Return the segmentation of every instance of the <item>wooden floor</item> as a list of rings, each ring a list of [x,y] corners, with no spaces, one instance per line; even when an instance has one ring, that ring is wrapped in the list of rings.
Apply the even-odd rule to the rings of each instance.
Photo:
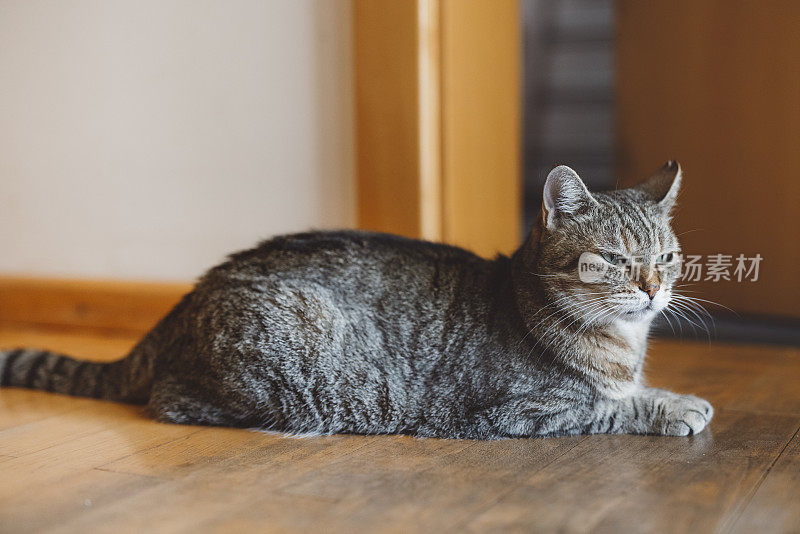
[[[800,532],[800,350],[788,348],[695,344],[655,341],[647,369],[652,384],[707,397],[718,410],[709,430],[693,438],[599,436],[481,442],[385,437],[337,436],[300,439],[242,430],[161,425],[144,418],[137,407],[14,389],[0,390],[0,532],[46,532],[349,531],[492,531],[496,530],[698,532]],[[0,346],[33,345],[106,360],[124,353],[135,339],[0,329]]]

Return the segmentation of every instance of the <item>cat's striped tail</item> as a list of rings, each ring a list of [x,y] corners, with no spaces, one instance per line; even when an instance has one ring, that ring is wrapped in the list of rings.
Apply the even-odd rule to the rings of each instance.
[[[146,403],[149,397],[150,385],[152,378],[152,367],[144,356],[144,351],[135,349],[124,359],[107,363],[85,361],[47,351],[31,349],[0,351],[0,385],[42,390],[71,395],[135,403]]]

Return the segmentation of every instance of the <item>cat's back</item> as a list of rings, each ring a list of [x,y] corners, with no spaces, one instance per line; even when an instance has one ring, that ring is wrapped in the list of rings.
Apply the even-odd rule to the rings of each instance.
[[[194,291],[195,309],[214,320],[207,326],[211,331],[229,325],[267,322],[273,329],[278,322],[290,329],[316,324],[319,331],[342,331],[345,325],[377,325],[383,331],[405,325],[411,328],[404,336],[426,324],[435,329],[444,328],[445,315],[469,323],[468,318],[481,312],[492,298],[493,287],[501,260],[487,260],[460,248],[385,234],[356,231],[312,232],[280,236],[263,242],[254,248],[234,254],[224,263],[210,270],[200,281]]]
[[[445,332],[459,328],[476,331],[475,318],[490,300],[492,291],[487,282],[496,270],[497,261],[486,260],[460,248],[384,234],[355,231],[315,232],[280,236],[264,242],[252,249],[234,254],[224,263],[210,270],[199,282],[192,297],[197,336],[203,339],[201,345],[219,345],[222,340],[233,340],[240,351],[244,345],[253,347],[252,354],[270,354],[295,355],[287,363],[302,361],[304,368],[322,367],[341,370],[362,366],[367,369],[403,366],[401,355],[411,357],[420,364],[435,361],[446,338]],[[389,352],[398,357],[397,363],[389,365],[384,357]]]
[[[227,261],[209,271],[204,278],[205,281],[224,279],[231,281],[286,280],[302,280],[327,286],[336,283],[348,286],[364,286],[379,280],[383,283],[394,280],[410,289],[418,282],[429,284],[433,276],[445,280],[466,272],[485,270],[490,262],[461,248],[388,234],[362,231],[318,231],[278,236],[260,243],[257,247],[231,255]]]

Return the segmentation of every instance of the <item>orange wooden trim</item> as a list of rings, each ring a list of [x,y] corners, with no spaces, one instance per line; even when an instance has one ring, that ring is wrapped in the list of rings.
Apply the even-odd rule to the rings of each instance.
[[[520,60],[521,38],[518,0],[411,0],[354,0],[354,50],[358,215],[359,227],[457,244],[486,255],[513,250],[518,245],[521,221],[520,158]]]
[[[420,238],[436,241],[443,240],[442,170],[441,89],[441,0],[420,0],[418,11],[418,36],[419,42],[418,57],[419,79],[419,123],[420,185],[419,197],[420,207]]]
[[[361,228],[395,233],[420,238],[422,230],[421,218],[420,91],[420,74],[419,61],[420,39],[419,24],[420,18],[419,1],[373,0],[355,0],[353,6],[356,133],[356,169],[358,224]]]
[[[181,296],[191,290],[191,284],[117,281],[71,280],[59,279],[0,277],[0,325],[92,330],[136,334],[144,334],[180,300]]]
[[[521,150],[521,52],[522,42],[519,0],[441,0],[442,72],[441,108],[442,112],[442,158],[443,236],[445,241],[465,247],[485,256],[511,252],[518,247],[522,223]]]

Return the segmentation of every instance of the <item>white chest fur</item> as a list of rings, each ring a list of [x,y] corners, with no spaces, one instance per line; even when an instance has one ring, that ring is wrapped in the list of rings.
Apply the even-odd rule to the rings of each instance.
[[[642,361],[645,356],[649,324],[637,323],[625,321],[617,321],[607,327],[603,334],[594,338],[590,343],[587,339],[587,349],[591,352],[592,366],[600,372],[600,380],[598,380],[598,389],[605,395],[612,398],[620,398],[630,395],[640,386]]]

